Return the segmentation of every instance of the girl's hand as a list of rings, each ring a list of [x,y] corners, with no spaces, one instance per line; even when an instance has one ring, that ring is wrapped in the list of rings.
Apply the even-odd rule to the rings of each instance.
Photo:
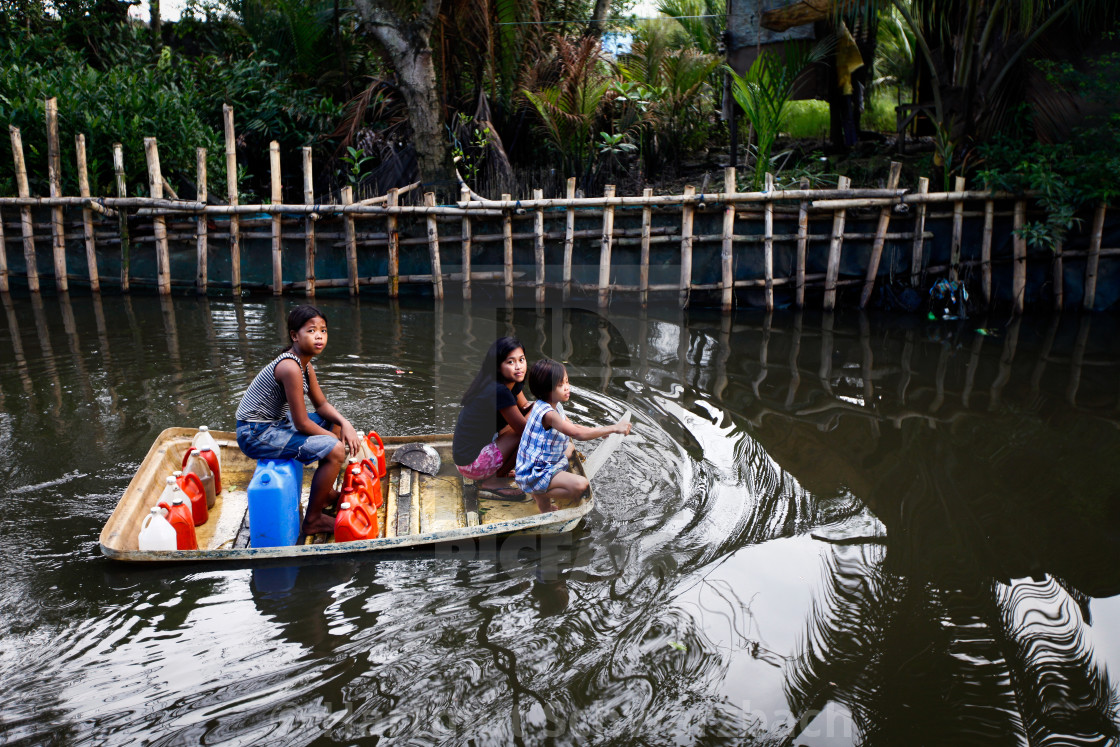
[[[619,422],[614,425],[614,433],[625,435],[629,435],[631,431],[631,422]]]
[[[349,454],[355,456],[360,453],[361,439],[353,427],[349,422],[344,422],[341,429],[341,439],[345,445]]]

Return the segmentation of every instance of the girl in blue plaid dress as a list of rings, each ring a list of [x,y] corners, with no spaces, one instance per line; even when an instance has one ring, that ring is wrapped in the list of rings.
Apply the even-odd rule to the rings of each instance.
[[[570,399],[570,385],[565,367],[556,361],[545,358],[534,363],[528,375],[529,388],[536,398],[529,413],[517,453],[515,479],[520,488],[533,496],[541,513],[558,510],[557,501],[568,502],[576,500],[588,487],[588,478],[565,471],[573,448],[568,437],[583,441],[602,437],[612,433],[629,434],[631,426],[629,422],[593,428],[577,425],[568,420],[564,414],[560,404]]]

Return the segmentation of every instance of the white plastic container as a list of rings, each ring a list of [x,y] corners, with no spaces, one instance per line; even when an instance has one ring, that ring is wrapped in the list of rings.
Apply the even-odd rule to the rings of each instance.
[[[157,507],[153,507],[142,523],[139,535],[139,550],[144,551],[154,551],[173,550],[177,549],[177,535],[175,530],[164,516],[162,510]]]
[[[213,450],[218,464],[218,472],[221,473],[221,451],[218,443],[209,430],[208,426],[203,425],[198,428],[198,432],[192,440],[192,447],[200,449],[207,447]]]

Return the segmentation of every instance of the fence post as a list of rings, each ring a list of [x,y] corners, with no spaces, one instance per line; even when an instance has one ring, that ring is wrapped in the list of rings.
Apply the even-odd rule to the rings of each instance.
[[[769,194],[764,204],[764,265],[765,303],[767,311],[772,311],[774,307],[773,284],[773,217],[774,207],[773,202],[769,195],[774,189],[774,177],[769,171],[765,175],[765,191]]]
[[[271,218],[271,229],[273,280],[273,295],[280,295],[282,291],[282,217],[280,213],[272,213]],[[281,179],[281,169],[279,145],[278,141],[271,141],[269,147],[270,169],[270,197],[272,205],[278,205],[283,203]]]
[[[305,295],[309,298],[314,298],[316,281],[315,264],[317,250],[316,243],[316,215],[308,214],[304,220],[305,240]],[[305,146],[301,149],[303,177],[303,195],[304,203],[308,205],[314,204],[313,165],[312,156],[312,150],[310,146]]]
[[[643,197],[647,202],[643,205],[642,217],[640,253],[639,284],[640,300],[642,308],[646,307],[648,301],[649,281],[650,244],[652,217],[652,206],[648,202],[653,196],[653,188],[644,188]]]
[[[733,304],[733,247],[735,212],[737,207],[735,202],[729,200],[725,203],[722,230],[721,259],[721,307],[723,311],[731,311]],[[726,195],[733,195],[737,192],[736,171],[734,166],[724,168],[724,191]],[[643,236],[646,228],[643,224]]]
[[[959,279],[959,270],[963,229],[963,200],[959,199],[954,202],[949,279],[954,282]],[[960,193],[965,190],[965,177],[957,176],[954,181],[954,191]]]
[[[5,232],[4,231],[3,218],[2,211],[0,211],[0,292],[5,293],[9,292],[9,273],[7,261]]]
[[[891,216],[892,207],[888,205],[881,209],[879,219],[861,295],[859,309],[865,308],[873,291],[879,267]],[[892,190],[897,188],[901,172],[901,163],[892,161],[888,178],[887,189]]]
[[[463,276],[463,299],[467,301],[471,300],[471,262],[472,240],[472,228],[471,219],[468,214],[464,212],[461,231],[462,239],[461,247],[462,253],[461,263]],[[464,183],[461,187],[460,200],[468,204],[471,200],[470,188]]]
[[[545,300],[545,247],[544,224],[544,212],[542,207],[538,207],[535,212],[535,227],[534,256],[536,268],[536,277],[535,300],[538,305],[544,304]],[[543,189],[533,189],[533,200],[543,200]]]
[[[121,291],[127,293],[130,289],[130,242],[127,213],[122,206],[118,211],[118,227],[121,245]],[[122,198],[127,197],[127,188],[124,169],[123,150],[121,143],[113,143],[113,164],[117,197]]]
[[[1026,208],[1026,201],[1020,200],[1015,203],[1013,218],[1014,229],[1013,238],[1013,277],[1012,288],[1014,313],[1018,315],[1023,313],[1025,298],[1026,272],[1026,240],[1021,235],[1021,230],[1025,222]]]
[[[223,128],[224,132],[227,180],[227,198],[229,206],[237,206],[239,202],[239,196],[236,151],[236,143],[233,108],[227,104],[223,104]],[[229,220],[229,238],[231,262],[231,282],[234,295],[239,295],[241,283],[239,217],[236,213],[232,213]]]
[[[349,213],[343,213],[343,218],[346,249],[348,286],[350,295],[354,296],[358,294],[358,277],[356,235],[353,215]],[[353,204],[353,190],[351,186],[343,186],[341,190],[341,204],[348,205]]]
[[[387,272],[388,292],[390,298],[397,298],[399,294],[399,247],[398,216],[395,212],[389,214],[387,218],[388,250],[388,261]],[[399,191],[396,187],[387,192],[387,207],[394,208],[399,205]]]
[[[798,222],[796,269],[796,305],[798,309],[803,308],[805,287],[806,261],[808,238],[808,200],[802,200],[799,205]],[[801,178],[799,186],[801,190],[808,190],[810,185],[808,178]]]
[[[20,210],[24,253],[29,291],[36,294],[40,291],[34,240],[34,230],[30,206],[22,206]],[[9,124],[9,131],[12,148],[18,195],[22,198],[30,198],[30,192],[20,129]]]
[[[1102,240],[1103,227],[1108,206],[1106,202],[1102,201],[1095,211],[1088,255],[1086,263],[1083,304],[1085,310],[1090,311],[1094,309],[1099,262]]]
[[[565,221],[565,233],[563,253],[562,284],[562,294],[565,301],[570,298],[571,288],[572,257],[574,248],[574,238],[575,210],[570,201],[575,199],[576,189],[576,177],[568,177],[566,184],[566,197],[569,202],[566,210]]]
[[[985,201],[984,212],[984,224],[982,236],[981,255],[981,274],[982,292],[985,308],[989,307],[991,302],[992,279],[991,274],[991,254],[994,220],[994,201],[990,198]]]
[[[684,187],[683,196],[686,200],[682,205],[681,271],[679,285],[679,305],[682,309],[687,306],[691,290],[692,262],[694,205],[691,199],[695,194],[695,187],[688,185]]]
[[[924,261],[924,231],[927,212],[927,203],[918,201],[916,213],[911,263],[911,286],[916,288],[921,285]],[[925,177],[919,177],[918,196],[926,196],[929,191],[929,179]]]
[[[49,192],[52,198],[62,197],[60,147],[57,114],[57,98],[50,98],[45,101],[48,156],[48,170]],[[62,206],[52,206],[50,210],[52,234],[52,249],[55,279],[57,290],[65,292],[68,288],[67,266],[65,252],[65,235]]]
[[[88,273],[91,291],[99,292],[100,284],[96,253],[96,246],[93,226],[92,211],[87,204],[82,208],[83,230],[83,235],[86,253]],[[85,135],[80,133],[75,137],[76,155],[78,171],[79,194],[84,198],[91,198],[86,154]]]
[[[436,218],[433,214],[427,213],[426,218],[434,298],[440,301],[443,297],[443,287],[441,261],[439,251],[439,243],[438,224]],[[424,206],[435,208],[435,194],[427,191],[424,195]]]
[[[503,278],[505,297],[506,302],[512,302],[514,293],[513,282],[513,249],[512,226],[512,209],[506,208],[503,212]],[[506,202],[511,200],[511,194],[501,194],[501,201]]]
[[[598,284],[598,306],[602,308],[608,306],[610,294],[610,274],[613,243],[614,217],[614,207],[609,204],[604,205],[599,265]],[[616,185],[604,185],[604,197],[609,200],[615,197]]]
[[[845,224],[846,210],[842,208],[834,211],[834,217],[826,275],[823,306],[825,311],[831,311],[835,308],[836,298],[836,285],[838,278]],[[844,191],[850,187],[850,179],[845,176],[839,176],[837,188]]]
[[[207,217],[206,213],[200,213],[196,218],[196,248],[197,258],[196,281],[196,290],[199,295],[206,295],[208,287],[208,230]],[[197,201],[204,205],[208,203],[208,174],[207,165],[208,149],[200,147],[196,149]]]
[[[157,262],[157,279],[158,291],[160,295],[170,295],[170,287],[169,251],[165,220],[164,216],[156,214],[153,218],[153,231],[156,244]],[[149,176],[149,188],[150,196],[154,199],[163,199],[163,181],[160,167],[157,142],[155,138],[144,138],[144,144]]]

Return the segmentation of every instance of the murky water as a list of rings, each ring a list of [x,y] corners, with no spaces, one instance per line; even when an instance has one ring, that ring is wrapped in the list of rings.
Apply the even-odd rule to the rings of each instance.
[[[96,535],[158,432],[176,424],[231,428],[243,388],[279,344],[290,301],[50,295],[5,299],[0,338],[0,689],[0,738],[9,743],[458,744],[923,744],[1116,741],[1120,722],[1120,354],[1115,317],[975,320],[954,326],[900,318],[677,314],[673,310],[538,311],[412,301],[320,299],[330,318],[331,342],[316,366],[327,396],[359,426],[397,435],[451,430],[461,394],[493,337],[512,331],[524,340],[531,360],[545,353],[570,362],[573,419],[596,424],[633,410],[636,430],[596,480],[597,506],[578,533],[548,541],[520,538],[481,547],[288,566],[134,568],[99,555]]]

